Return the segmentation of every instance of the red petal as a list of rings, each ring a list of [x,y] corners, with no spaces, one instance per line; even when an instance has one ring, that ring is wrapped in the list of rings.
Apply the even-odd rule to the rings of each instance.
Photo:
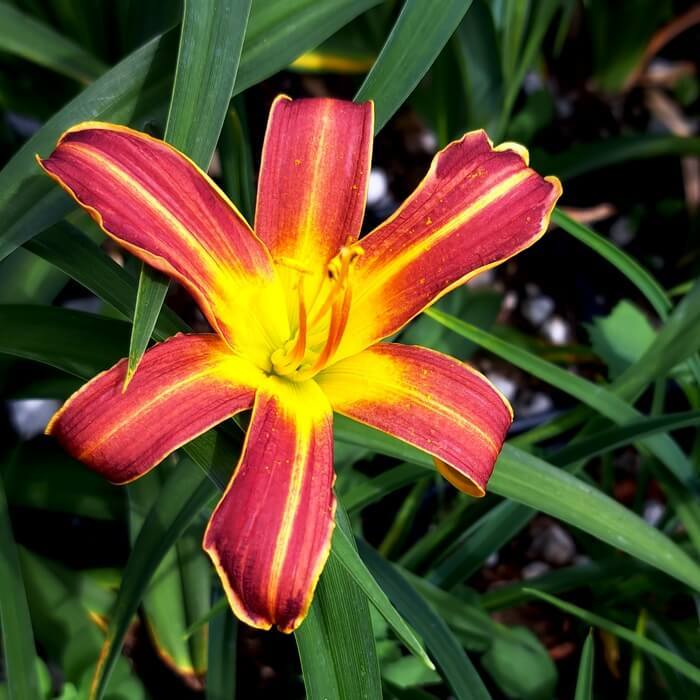
[[[476,370],[448,356],[420,347],[386,343],[377,345],[330,367],[317,376],[318,383],[337,412],[387,433],[421,449],[435,457],[438,468],[445,477],[459,489],[476,496],[482,496],[512,420],[512,411],[503,396]]]
[[[287,340],[289,333],[283,300],[267,250],[225,195],[193,162],[164,142],[122,126],[88,122],[74,127],[63,135],[52,155],[39,163],[99,223],[103,230],[137,257],[181,282],[194,297],[214,329],[237,351],[252,354],[262,367],[270,352]],[[266,338],[265,329],[275,337]]]
[[[364,213],[373,137],[373,103],[355,104],[348,101],[325,98],[292,100],[282,95],[275,100],[270,113],[263,151],[258,191],[255,226],[256,232],[269,248],[274,258],[291,258],[314,270],[326,265],[348,239],[355,240],[359,234]]]
[[[213,514],[205,535],[204,546],[216,566],[234,613],[252,627],[268,629],[275,624],[282,632],[292,632],[303,620],[309,608],[315,587],[328,555],[334,522],[332,412],[327,400],[314,382],[293,383],[273,377],[258,391],[243,454],[231,482]]]
[[[147,350],[126,392],[122,392],[126,367],[126,359],[97,376],[75,393],[53,417],[47,428],[47,434],[54,435],[70,454],[115,483],[126,483],[143,475],[176,449],[232,415],[251,407],[256,387],[265,376],[247,361],[233,355],[226,344],[215,335],[178,335]]]
[[[512,143],[494,149],[483,130],[466,135],[437,154],[425,179],[392,217],[360,241],[365,253],[357,262],[353,279],[354,297],[346,332],[336,358],[347,357],[396,332],[421,311],[447,292],[482,271],[497,265],[529,246],[545,233],[561,187],[556,178],[543,178],[526,165],[526,150]]]

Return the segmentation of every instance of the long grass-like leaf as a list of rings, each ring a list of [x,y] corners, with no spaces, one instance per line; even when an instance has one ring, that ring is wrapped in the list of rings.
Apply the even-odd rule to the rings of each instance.
[[[91,690],[91,700],[101,700],[120,653],[122,643],[130,621],[135,613],[154,572],[167,552],[211,498],[215,490],[211,482],[202,479],[200,474],[191,463],[183,463],[162,489],[157,500],[148,514],[136,540],[123,575],[115,606],[110,618],[104,646],[97,665]]]
[[[22,12],[7,2],[0,4],[0,51],[17,56],[83,83],[87,83],[99,77],[108,67],[79,45],[42,22]]]
[[[593,680],[594,650],[592,631],[587,637],[582,650],[578,674],[574,700],[592,700]]]
[[[636,647],[666,664],[700,686],[700,668],[690,663],[683,658],[671,652],[661,645],[641,635],[636,632],[596,614],[588,611],[550,595],[534,589],[530,591],[532,595],[582,620],[588,624],[602,629],[616,636],[629,642]]]
[[[442,618],[437,615],[394,567],[363,541],[359,541],[360,552],[368,567],[383,589],[402,615],[422,637],[428,650],[456,696],[460,700],[487,700],[490,696],[480,677],[459,643]]]
[[[671,302],[663,289],[648,271],[626,253],[588,227],[575,221],[560,209],[555,209],[552,216],[552,222],[589,247],[613,265],[634,284],[649,302],[659,316],[663,319],[667,317],[671,307]]]
[[[208,167],[218,140],[234,87],[252,0],[185,0],[175,78],[165,130],[164,139],[187,155],[205,171]],[[163,274],[143,265],[141,271],[134,315],[125,382],[125,387],[137,369],[151,336],[167,293],[169,281]]]
[[[579,400],[616,424],[622,424],[641,419],[643,415],[618,395],[601,385],[596,384],[556,366],[517,346],[437,309],[429,309],[425,314],[459,334],[518,367]],[[682,482],[689,484],[696,479],[695,471],[686,456],[672,439],[665,434],[640,439],[642,443],[666,465]]]
[[[375,133],[380,130],[411,93],[430,67],[459,24],[473,0],[433,0],[429,3],[419,0],[406,0],[399,16],[375,63],[355,96],[355,102],[363,102],[371,99],[375,101]]]
[[[381,698],[381,683],[379,667],[367,600],[356,583],[338,558],[332,556],[327,563],[321,576],[308,617],[295,633],[300,656],[307,696],[311,700],[324,700],[328,698]],[[336,516],[336,528],[342,530],[348,539],[352,536],[349,520],[342,509],[338,508]]]
[[[2,475],[0,475],[0,628],[9,696],[9,700],[41,700],[37,671],[37,658],[32,631],[32,625],[29,613],[17,548],[13,537]]]

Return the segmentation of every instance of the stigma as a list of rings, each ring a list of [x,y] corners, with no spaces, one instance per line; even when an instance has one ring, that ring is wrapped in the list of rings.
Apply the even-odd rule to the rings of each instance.
[[[296,330],[284,346],[274,351],[270,357],[272,373],[296,381],[304,381],[311,378],[331,361],[341,342],[348,320],[352,298],[351,276],[355,263],[364,252],[360,244],[349,239],[326,265],[325,276],[321,279],[313,279],[313,273],[299,261],[287,258],[280,258],[274,261],[279,265],[297,273],[293,291],[297,298],[297,309]],[[307,298],[310,287],[313,293]]]

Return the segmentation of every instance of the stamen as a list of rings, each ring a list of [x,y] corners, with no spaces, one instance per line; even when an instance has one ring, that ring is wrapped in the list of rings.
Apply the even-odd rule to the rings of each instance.
[[[273,262],[277,265],[293,270],[302,274],[309,274],[313,272],[313,270],[296,259],[284,256],[280,256],[273,259]]]
[[[312,326],[325,316],[328,311],[335,302],[337,296],[347,284],[351,267],[358,258],[364,254],[364,249],[357,243],[353,243],[352,239],[348,238],[345,245],[344,244],[336,256],[328,263],[327,272],[329,278],[333,286],[323,303],[315,312],[311,321]]]
[[[295,337],[273,353],[270,359],[275,373],[282,376],[293,375],[294,380],[303,381],[313,376],[325,366],[332,358],[339,346],[347,325],[352,297],[350,281],[351,270],[355,261],[365,252],[360,245],[348,238],[346,243],[327,265],[328,286],[326,292],[316,293],[316,297],[307,309],[304,291],[304,277],[312,271],[295,259],[283,257],[275,258],[274,263],[298,273],[299,277],[296,287],[298,291],[298,329]],[[321,349],[308,355],[310,346],[315,347],[317,342],[323,343]],[[325,332],[313,331],[320,326],[328,328]],[[324,319],[330,311],[330,318],[324,323]],[[324,283],[322,279],[319,287],[324,288]]]
[[[304,275],[300,273],[297,285],[298,295],[298,328],[294,344],[290,350],[285,349],[279,349],[272,354],[271,361],[276,373],[282,375],[293,373],[300,365],[305,355],[307,346],[308,322],[304,291]]]

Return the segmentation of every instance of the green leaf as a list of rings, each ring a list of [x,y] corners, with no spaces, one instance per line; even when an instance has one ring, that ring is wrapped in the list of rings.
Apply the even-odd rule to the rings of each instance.
[[[662,432],[667,432],[687,427],[695,427],[700,426],[700,410],[696,410],[648,417],[620,426],[613,427],[596,431],[595,435],[572,442],[559,450],[551,456],[550,460],[559,465],[565,465],[574,463],[580,460],[587,460],[633,442],[644,436]]]
[[[461,21],[471,4],[471,0],[434,0],[428,4],[421,0],[406,0],[400,14],[375,63],[354,98],[356,102],[375,100],[375,133],[381,129],[411,93],[428,70]]]
[[[581,655],[574,700],[592,700],[593,696],[594,647],[592,631],[587,636]]]
[[[186,680],[194,680],[206,672],[206,628],[202,628],[188,638],[185,633],[191,623],[201,618],[209,608],[210,586],[210,565],[201,549],[202,532],[198,526],[190,526],[163,558],[154,575],[142,602],[147,626],[155,648],[162,659]],[[173,471],[165,464],[128,486],[130,513],[129,521],[131,542],[135,542],[146,516],[159,496],[166,475]]]
[[[602,141],[572,145],[560,154],[550,155],[537,151],[532,154],[533,165],[540,171],[552,172],[565,181],[597,170],[632,161],[663,156],[700,156],[700,138],[669,135],[641,134],[608,138]]]
[[[689,357],[695,362],[696,357],[691,357],[697,350],[700,345],[700,281],[697,281],[668,317],[653,342],[646,350],[638,362],[628,368],[614,384],[616,393],[631,400],[637,398],[652,380],[663,378],[679,363]]]
[[[129,623],[139,605],[155,571],[165,555],[201,510],[211,499],[214,489],[209,480],[204,480],[189,460],[182,460],[177,471],[168,481],[145,519],[125,568],[115,606],[110,618],[104,647],[95,671],[91,700],[99,700],[103,697],[107,684],[116,664]]]
[[[489,485],[492,491],[558,518],[639,559],[684,582],[696,590],[700,590],[700,566],[667,537],[633,513],[590,485],[534,456],[506,444]]]
[[[227,599],[221,597],[226,612],[213,618],[209,627],[209,644],[208,667],[206,679],[206,700],[235,700],[236,680],[236,645],[238,633],[238,622],[229,609]],[[212,608],[216,607],[216,603]]]
[[[358,543],[361,555],[373,575],[399,612],[423,638],[427,648],[458,700],[488,699],[490,696],[468,657],[442,618],[438,616],[395,568],[361,539]]]
[[[508,584],[492,589],[481,596],[481,604],[485,610],[498,610],[517,606],[532,599],[531,589],[535,589],[550,593],[559,593],[580,588],[585,588],[593,585],[604,586],[621,579],[640,573],[649,574],[654,572],[639,561],[617,556],[609,557],[550,571],[534,579]],[[652,581],[652,576],[646,576]]]
[[[101,248],[94,244],[70,224],[62,222],[48,228],[23,246],[64,272],[98,297],[113,307],[125,318],[131,319],[134,311],[137,281],[132,275],[113,261]],[[153,335],[159,341],[185,330],[189,330],[188,326],[169,309],[164,308],[157,322]]]
[[[48,178],[39,172],[33,154],[51,152],[58,138],[66,129],[80,121],[93,120],[120,123],[142,128],[155,118],[162,118],[171,86],[178,36],[173,30],[155,38],[117,64],[56,114],[17,152],[0,173],[0,219],[4,222],[0,235],[0,260],[40,231],[61,219],[73,206],[66,195]],[[358,15],[379,2],[379,0],[289,0],[285,2],[255,3],[252,7],[234,91],[240,92],[280,70],[305,51],[317,45]]]
[[[594,384],[583,378],[544,360],[521,348],[436,309],[428,309],[424,314],[444,325],[460,335],[501,357],[518,367],[579,400],[616,424],[622,424],[640,419],[643,415],[618,395],[619,388],[614,392],[599,384]],[[688,484],[694,481],[696,477],[694,469],[686,456],[672,439],[665,434],[642,438],[641,443],[660,459],[682,482]],[[635,386],[639,385],[648,375],[640,370],[640,365],[634,365]]]
[[[530,509],[525,509],[519,504],[508,501],[504,501],[491,509],[464,532],[447,548],[441,561],[430,573],[429,580],[436,585],[445,588],[450,588],[459,583],[479,569],[490,555],[498,550],[503,543],[510,540],[530,521],[534,514]]]
[[[125,514],[124,493],[111,485],[100,476],[73,459],[56,444],[43,441],[33,441],[19,445],[16,451],[0,469],[4,471],[5,486],[8,501],[14,505],[52,512],[67,513],[100,520],[121,520]]]
[[[329,558],[321,576],[307,618],[295,633],[307,695],[310,700],[323,700],[327,698],[354,698],[370,700],[382,697],[379,667],[367,600],[342,564],[334,558]],[[348,538],[352,536],[349,522],[343,510],[338,507],[336,517],[337,528],[342,529]]]
[[[0,310],[0,325],[4,331],[0,336],[0,352],[47,364],[84,379],[90,378],[99,371],[110,366],[126,354],[129,328],[128,324],[92,314],[53,307],[13,305],[1,305]]]
[[[354,513],[375,502],[387,495],[425,476],[425,470],[410,463],[405,463],[386,471],[374,478],[356,486],[347,493],[343,499],[343,503],[349,513]]]
[[[245,114],[242,96],[233,101],[237,108],[231,108],[228,113],[222,131],[219,145],[224,189],[248,222],[253,222],[254,218],[255,197],[253,161],[247,127],[244,119]]]
[[[562,520],[686,583],[700,592],[700,566],[667,537],[650,526],[635,514],[614,501],[597,489],[539,458],[506,444],[498,460],[488,488],[493,492]],[[336,439],[370,448],[377,452],[433,469],[432,457],[385,434],[341,417],[336,417]]]
[[[203,169],[207,170],[221,131],[235,83],[252,0],[185,0],[177,65],[170,107],[165,132],[165,140],[186,154]]]
[[[522,44],[527,24],[529,7],[530,3],[519,0],[504,0],[503,7],[501,48],[503,72],[506,84],[510,84],[514,79],[518,67]]]
[[[573,220],[560,209],[555,208],[552,217],[552,222],[560,227],[575,238],[589,247],[617,268],[646,298],[659,316],[663,319],[667,317],[671,307],[671,303],[663,288],[656,281],[649,272],[636,261],[612,243],[588,227]]]
[[[15,55],[83,83],[87,83],[99,77],[107,68],[104,64],[83,48],[45,24],[6,3],[0,3],[0,51]]]
[[[45,559],[25,549],[20,549],[20,556],[30,608],[34,622],[36,636],[49,657],[58,663],[66,679],[78,687],[81,699],[88,696],[94,665],[100,653],[104,639],[102,630],[95,624],[96,620],[105,621],[114,604],[114,594],[86,572],[79,572],[67,568],[53,561]],[[126,659],[119,659],[108,689],[110,700],[138,700],[145,697],[143,688],[132,672]]]
[[[531,593],[536,597],[582,620],[588,624],[602,629],[616,636],[629,642],[636,647],[666,664],[695,683],[700,685],[700,669],[683,658],[669,651],[661,645],[625,627],[596,614],[592,613],[570,603],[566,602],[542,592],[532,589]]]
[[[556,667],[546,651],[529,629],[522,627],[509,628],[510,635],[503,634],[494,638],[491,647],[481,656],[481,663],[507,697],[515,697],[527,700],[548,700],[553,697],[557,679]]]
[[[359,556],[352,537],[352,533],[347,533],[345,528],[338,526],[335,530],[333,539],[332,552],[376,609],[393,629],[397,636],[416,657],[422,660],[427,668],[435,668],[412,630],[394,608],[384,592],[374,579]]]
[[[504,136],[513,108],[526,74],[532,65],[541,48],[547,31],[560,3],[560,0],[540,0],[535,3],[530,3],[531,10],[525,35],[525,42],[515,62],[515,69],[510,76],[510,80],[505,83],[503,104],[500,117],[499,127],[495,135],[496,140],[500,140]]]
[[[646,316],[635,306],[626,299],[617,304],[609,315],[596,317],[587,327],[593,350],[608,366],[610,377],[614,379],[618,377],[632,364],[638,361],[654,340],[655,332]]]
[[[126,389],[137,369],[152,335],[166,297],[169,285],[169,280],[165,275],[143,263],[140,267],[140,273],[136,298],[133,314],[133,321],[129,345],[128,364],[123,386]]]
[[[455,53],[461,78],[461,86],[467,106],[467,119],[462,129],[470,130],[484,128],[490,133],[495,132],[503,101],[503,78],[496,34],[490,7],[485,0],[476,0],[460,24],[454,36]]]
[[[164,140],[187,155],[203,170],[207,170],[219,137],[233,91],[250,10],[251,0],[185,0],[175,79],[165,131]],[[168,277],[142,264],[134,314],[127,369],[124,385],[128,385],[140,362],[153,331],[168,289]]]
[[[29,613],[17,548],[13,537],[2,475],[0,475],[0,628],[9,696],[9,700],[39,700],[41,696],[36,668],[37,659],[32,631],[32,623]]]

